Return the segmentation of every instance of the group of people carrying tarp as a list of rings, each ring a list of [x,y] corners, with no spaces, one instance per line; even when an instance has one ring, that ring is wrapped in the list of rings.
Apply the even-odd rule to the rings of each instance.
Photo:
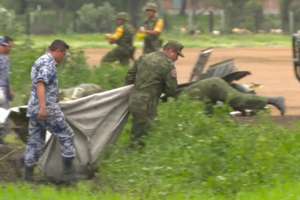
[[[274,105],[284,116],[285,110],[284,97],[264,97],[243,93],[234,89],[223,79],[215,77],[202,80],[197,79],[185,86],[178,93],[177,74],[174,64],[179,56],[183,57],[183,45],[176,41],[170,41],[165,44],[162,49],[142,55],[129,70],[126,79],[126,84],[130,86],[95,94],[78,99],[59,103],[59,91],[56,68],[58,64],[62,62],[69,48],[68,44],[61,40],[54,40],[50,45],[47,52],[36,60],[32,67],[31,75],[32,83],[32,89],[27,109],[28,125],[28,139],[24,160],[25,168],[24,177],[26,181],[33,181],[34,167],[40,162],[42,169],[49,178],[67,183],[71,183],[77,179],[78,174],[85,175],[92,169],[99,155],[107,144],[112,142],[120,132],[127,119],[128,110],[132,117],[132,135],[131,140],[132,146],[140,148],[145,145],[144,137],[148,132],[152,122],[156,115],[156,111],[161,95],[164,94],[168,97],[175,97],[183,93],[194,99],[203,101],[208,104],[215,103],[221,101],[229,104],[233,109],[241,111],[248,109],[255,111],[263,109],[268,104]],[[1,107],[8,108],[8,103],[13,96],[9,84],[9,61],[8,56],[14,41],[9,37],[0,37],[0,92],[2,96]],[[47,131],[54,135],[47,144],[48,144],[45,150],[45,135]],[[4,135],[2,131],[0,136]]]

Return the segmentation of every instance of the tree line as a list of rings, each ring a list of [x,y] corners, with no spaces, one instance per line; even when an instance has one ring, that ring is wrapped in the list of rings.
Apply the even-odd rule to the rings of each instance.
[[[24,21],[26,29],[30,29],[30,19],[35,17],[33,17],[28,14],[40,10],[54,13],[58,19],[58,23],[62,23],[60,27],[65,27],[66,23],[72,23],[72,28],[76,29],[79,25],[75,23],[79,17],[79,15],[82,11],[83,6],[90,5],[90,7],[85,7],[86,10],[91,7],[100,8],[101,6],[109,4],[111,7],[111,13],[105,13],[113,15],[119,11],[127,11],[131,16],[131,21],[133,25],[137,27],[143,16],[140,12],[147,1],[156,2],[161,8],[164,3],[164,0],[0,0],[0,6],[14,11],[17,16],[22,16],[20,19]],[[264,28],[266,25],[266,18],[263,12],[263,0],[182,0],[172,1],[179,4],[178,16],[186,16],[188,8],[187,5],[192,5],[191,8],[196,8],[196,5],[200,3],[206,7],[215,10],[223,10],[225,17],[225,27],[229,30],[235,27],[241,27],[245,26],[251,27],[256,31]],[[300,2],[297,0],[278,0],[280,7],[279,22],[280,20],[280,28],[285,32],[290,32],[290,25],[291,11],[293,11],[293,20],[296,24],[296,28],[300,27]],[[89,18],[93,18],[90,13],[88,13]],[[67,19],[72,19],[71,22],[66,22]],[[161,9],[162,14],[168,14],[163,12],[163,9]],[[267,21],[270,25],[271,22]],[[37,20],[40,17],[36,17]]]

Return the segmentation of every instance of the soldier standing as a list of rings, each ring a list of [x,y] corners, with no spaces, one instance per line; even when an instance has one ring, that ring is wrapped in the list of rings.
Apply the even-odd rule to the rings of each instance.
[[[13,45],[13,39],[8,36],[1,36],[0,39],[0,107],[3,108],[8,109],[9,107],[9,101],[11,101],[13,97],[13,93],[10,87],[10,80],[9,76],[10,70],[10,63],[9,56],[11,49]],[[4,127],[0,127],[0,144],[3,144],[3,137],[7,129],[8,124],[5,124]]]
[[[125,12],[120,12],[119,14],[118,12],[116,19],[116,23],[118,26],[117,28],[113,34],[106,34],[106,38],[109,42],[111,44],[116,44],[117,46],[106,54],[102,59],[101,63],[108,63],[118,61],[123,65],[127,65],[129,64],[129,60],[134,58],[134,51],[135,49],[133,45],[133,41],[134,31],[133,27],[129,24],[128,23],[129,18],[127,13]]]
[[[175,96],[177,86],[176,71],[174,63],[178,58],[178,56],[183,56],[181,52],[183,48],[183,45],[175,41],[170,41],[163,46],[163,51],[158,51],[142,56],[128,72],[126,79],[127,84],[134,84],[134,88],[129,98],[129,111],[132,115],[133,120],[132,131],[132,137],[133,143],[141,146],[145,145],[142,140],[144,135],[146,135],[150,127],[151,123],[156,115],[156,111],[160,96],[163,92],[168,96]]]
[[[145,9],[147,16],[147,18],[142,27],[140,27],[140,32],[145,34],[143,54],[145,54],[159,50],[162,44],[162,40],[159,37],[164,27],[164,23],[163,19],[157,17],[157,12],[158,6],[154,3],[150,2],[146,4]]]
[[[75,175],[72,162],[75,156],[75,150],[73,142],[73,131],[66,122],[62,111],[58,103],[58,82],[57,78],[56,65],[60,63],[64,60],[67,51],[69,47],[63,40],[54,40],[50,46],[48,52],[36,60],[36,61],[32,67],[31,75],[32,83],[32,87],[31,96],[28,105],[27,115],[29,118],[29,136],[26,149],[24,161],[25,165],[25,180],[29,181],[33,181],[33,169],[42,153],[44,146],[44,135],[47,129],[48,130],[57,137],[61,146],[61,152],[63,159],[64,174],[63,181],[70,182],[75,179]]]

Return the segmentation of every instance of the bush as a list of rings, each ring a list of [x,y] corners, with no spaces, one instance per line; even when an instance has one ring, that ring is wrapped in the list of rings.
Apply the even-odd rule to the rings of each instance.
[[[31,33],[36,34],[47,34],[64,33],[72,31],[73,25],[75,20],[73,18],[73,14],[68,12],[61,12],[58,15],[58,11],[35,11],[30,13],[31,17]],[[52,22],[57,22],[55,23]]]
[[[108,32],[112,30],[112,24],[114,24],[114,18],[115,12],[114,8],[108,3],[106,2],[101,6],[97,7],[96,8],[94,4],[86,4],[81,7],[79,11],[77,11],[78,18],[77,23],[78,32],[84,33],[97,32]]]
[[[14,36],[20,34],[24,32],[24,29],[19,22],[17,22],[15,14],[13,11],[10,11],[0,6],[0,35],[7,35]]]

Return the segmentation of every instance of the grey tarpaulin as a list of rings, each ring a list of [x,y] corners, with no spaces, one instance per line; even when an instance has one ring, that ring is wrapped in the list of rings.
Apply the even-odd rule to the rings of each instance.
[[[100,155],[108,144],[112,143],[121,131],[123,126],[127,122],[128,110],[128,101],[129,93],[133,85],[131,85],[104,92],[95,94],[75,100],[60,103],[62,109],[68,122],[75,132],[74,140],[76,151],[75,167],[78,174],[84,177],[88,176],[90,172],[90,168],[94,165]],[[62,159],[60,153],[60,147],[56,137],[51,137],[41,158],[39,164],[42,170],[48,178],[59,181],[62,176]]]

